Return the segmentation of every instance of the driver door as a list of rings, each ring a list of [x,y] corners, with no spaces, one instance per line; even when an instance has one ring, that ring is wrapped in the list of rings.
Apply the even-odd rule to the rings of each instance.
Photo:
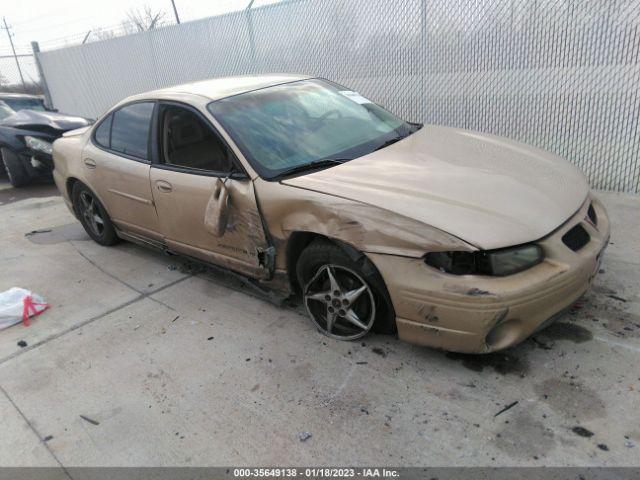
[[[233,153],[201,113],[192,107],[172,102],[161,102],[159,110],[158,124],[159,162],[152,165],[150,176],[152,193],[165,243],[173,251],[226,267],[257,278],[267,278],[270,273],[268,267],[263,265],[261,254],[268,246],[260,214],[257,206],[253,182],[243,174]],[[217,212],[209,206],[222,189],[228,196],[228,207],[223,234],[214,234],[205,224],[206,219]]]

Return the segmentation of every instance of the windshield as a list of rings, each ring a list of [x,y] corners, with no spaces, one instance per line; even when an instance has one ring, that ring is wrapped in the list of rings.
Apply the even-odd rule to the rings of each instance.
[[[0,120],[1,120],[15,113],[14,110],[9,107],[4,101],[0,100]]]
[[[210,111],[222,125],[257,171],[263,178],[274,179],[289,172],[303,170],[305,165],[329,159],[345,161],[367,154],[389,143],[413,133],[418,127],[404,121],[355,92],[326,81],[314,79],[279,85],[211,102],[208,107]],[[326,168],[339,162],[322,162],[322,167]]]
[[[2,98],[1,102],[14,111],[12,113],[22,110],[35,110],[42,111],[46,110],[44,105],[43,100],[36,98],[24,98],[17,97],[13,98]]]

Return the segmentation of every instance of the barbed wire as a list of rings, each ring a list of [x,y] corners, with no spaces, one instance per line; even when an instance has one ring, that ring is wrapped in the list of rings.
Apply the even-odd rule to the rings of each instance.
[[[94,26],[70,35],[65,35],[44,40],[39,42],[41,50],[49,50],[76,45],[84,43],[91,43],[97,41],[118,37],[138,32],[131,22],[126,18],[120,22],[104,26]],[[283,2],[288,0],[256,0],[252,2],[249,0],[228,0],[221,4],[217,3],[217,8],[220,8],[221,12],[215,15],[203,15],[196,12],[191,5],[185,5],[180,7],[180,17],[183,23],[203,20],[210,17],[223,15],[244,10],[251,4],[253,10],[262,6]],[[163,28],[168,26],[175,25],[172,12],[165,8],[165,21],[157,28]],[[21,35],[25,30],[20,30]]]

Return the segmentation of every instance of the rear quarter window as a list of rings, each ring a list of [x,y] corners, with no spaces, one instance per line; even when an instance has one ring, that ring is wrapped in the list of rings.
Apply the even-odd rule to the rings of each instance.
[[[105,148],[110,148],[110,141],[111,127],[113,115],[111,114],[105,118],[95,130],[94,138],[96,143],[101,146]]]
[[[110,149],[115,151],[142,159],[148,159],[148,155],[149,135],[152,115],[154,107],[154,102],[142,102],[125,106],[113,113],[110,143]]]

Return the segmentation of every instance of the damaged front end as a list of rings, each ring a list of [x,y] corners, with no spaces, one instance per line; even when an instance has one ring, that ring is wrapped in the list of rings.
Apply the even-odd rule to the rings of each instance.
[[[83,118],[46,111],[21,110],[0,121],[0,139],[5,148],[9,148],[17,157],[28,175],[32,179],[50,179],[54,167],[52,155],[52,145],[54,141],[62,136],[65,132],[90,125],[90,121]]]
[[[487,353],[513,346],[554,320],[580,298],[589,287],[598,270],[603,251],[608,243],[610,228],[604,206],[594,198],[590,198],[575,215],[555,231],[534,244],[545,257],[527,255],[530,265],[524,270],[506,275],[492,275],[488,272],[470,273],[476,267],[472,260],[458,266],[469,271],[447,271],[442,265],[421,259],[375,254],[368,255],[385,278],[397,315],[396,321],[400,338],[409,342],[465,353]],[[567,234],[577,228],[584,229],[589,239],[580,245],[572,244]],[[589,209],[597,213],[598,223],[590,221]]]

